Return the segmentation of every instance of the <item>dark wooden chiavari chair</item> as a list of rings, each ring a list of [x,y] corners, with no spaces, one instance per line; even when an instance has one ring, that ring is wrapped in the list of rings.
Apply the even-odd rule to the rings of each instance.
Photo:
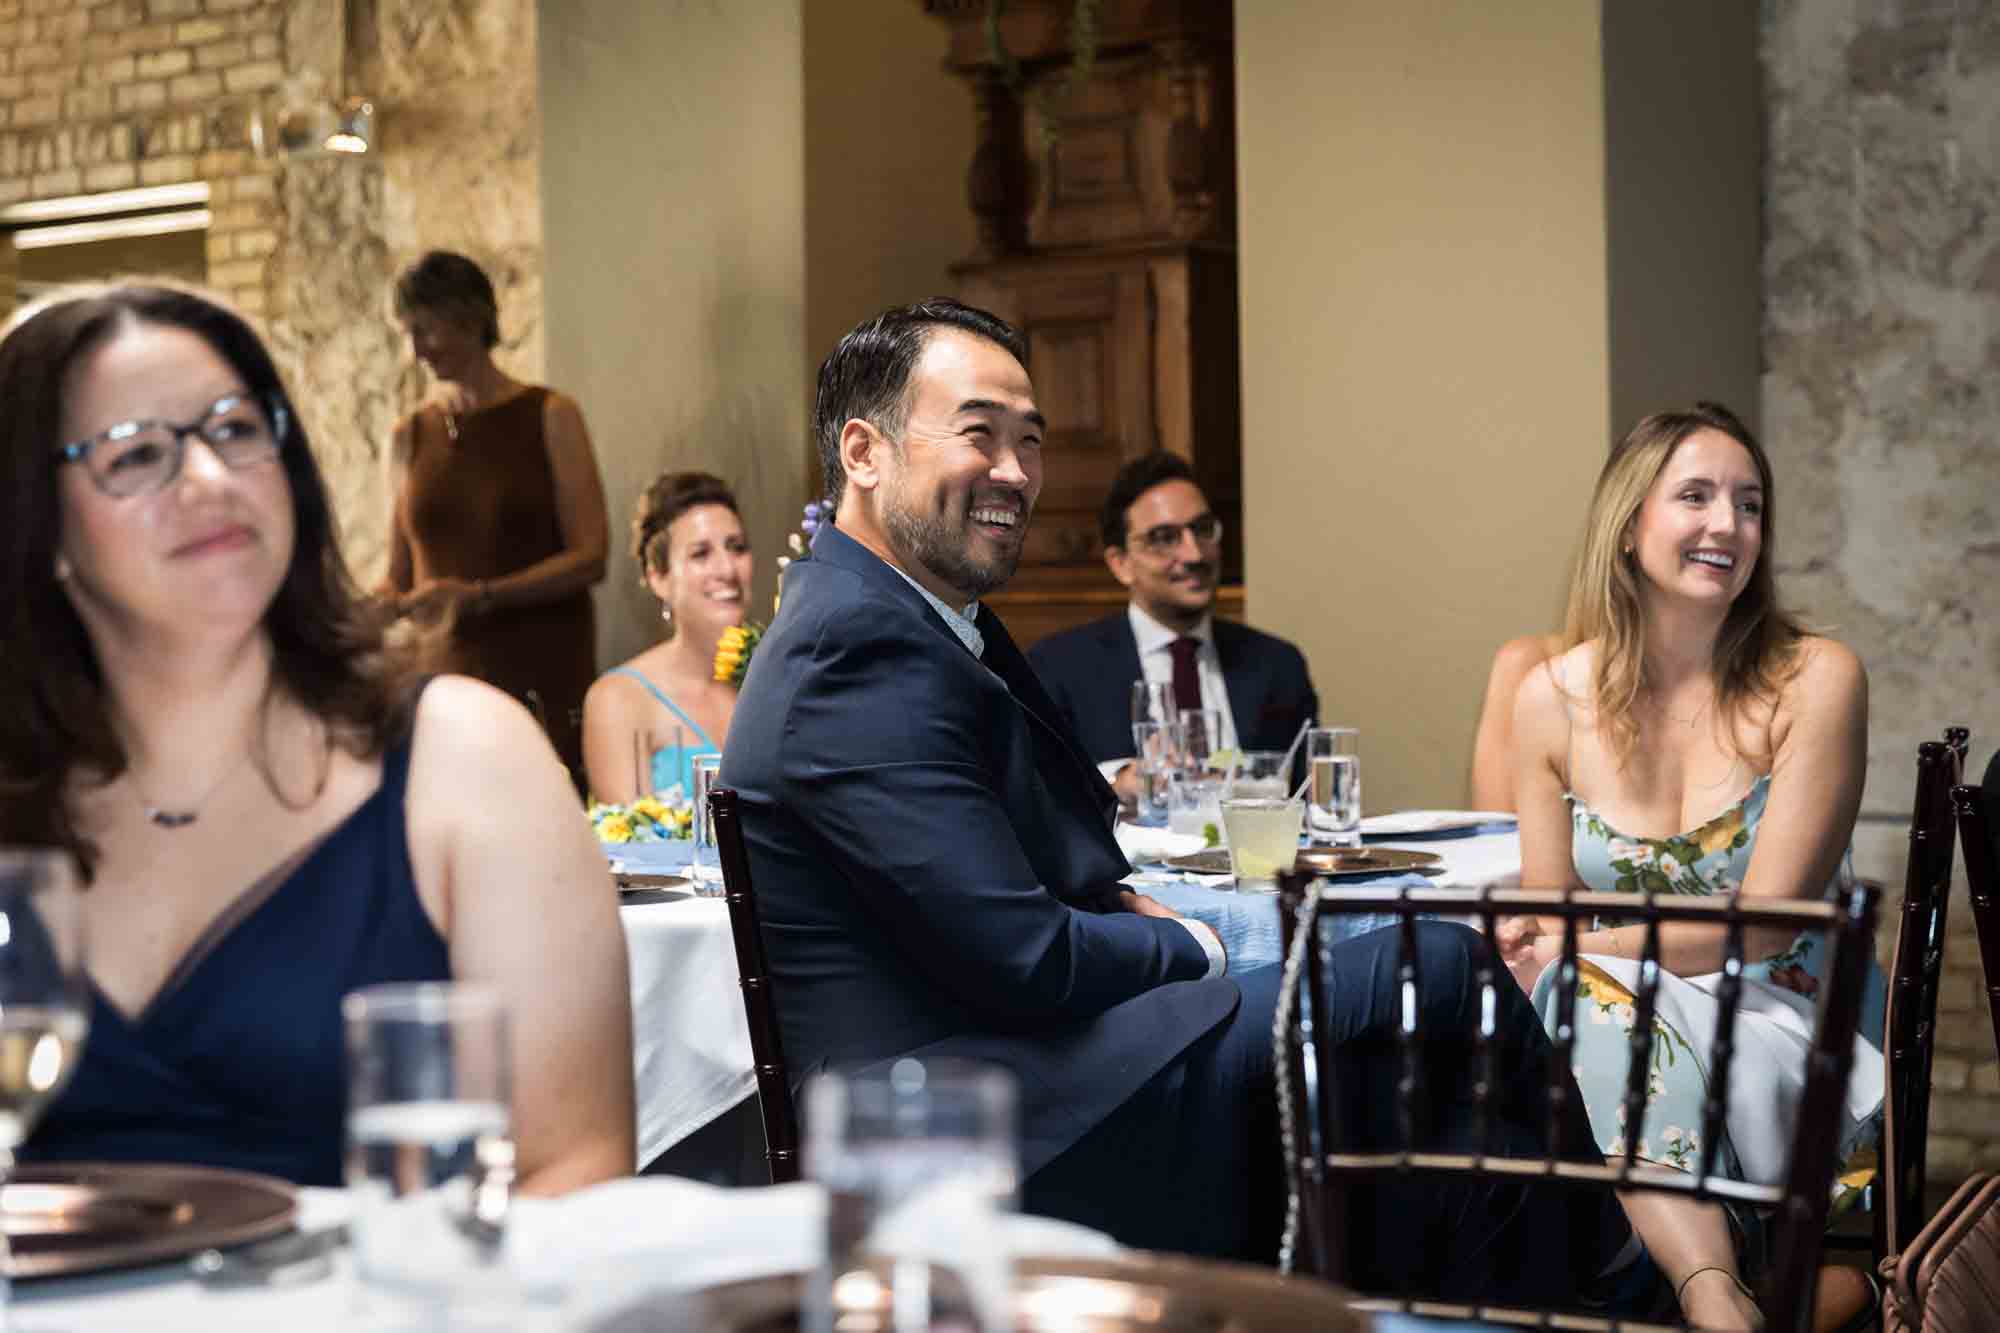
[[[1950,793],[1956,817],[1973,918],[1982,961],[1987,999],[1996,1043],[2000,1047],[2000,840],[2000,775],[2000,753],[1986,772],[1984,785],[1958,785]]]
[[[736,791],[718,787],[709,793],[710,810],[751,1042],[754,1070],[766,1145],[765,1156],[771,1184],[784,1184],[800,1179],[798,1124],[778,1022],[775,999],[744,842]]]
[[[1760,1278],[1759,1305],[1773,1333],[1806,1333],[1810,1326],[1846,1088],[1873,938],[1879,887],[1862,881],[1832,901],[1743,902],[1738,898],[1431,887],[1346,888],[1322,896],[1308,875],[1280,876],[1280,911],[1287,970],[1278,1015],[1280,1088],[1288,1180],[1294,1204],[1285,1254],[1319,1276],[1348,1286],[1344,1180],[1417,1173],[1629,1190],[1772,1210],[1772,1261]],[[1396,1112],[1405,1138],[1399,1151],[1345,1152],[1334,1081],[1337,1064],[1326,1034],[1313,1032],[1309,1014],[1325,991],[1321,949],[1309,947],[1327,914],[1388,913],[1401,919],[1400,984],[1418,990],[1416,921],[1424,915],[1476,918],[1489,944],[1476,977],[1485,1014],[1497,1013],[1497,987],[1516,984],[1490,946],[1499,917],[1529,914],[1562,919],[1564,934],[1556,981],[1559,1013],[1572,1016],[1579,987],[1578,932],[1601,913],[1646,923],[1626,1091],[1623,1152],[1607,1163],[1413,1151],[1409,1137],[1422,1116],[1420,1004],[1405,1003]],[[1830,956],[1784,1185],[1738,1181],[1717,1172],[1749,927],[1816,932],[1826,937]],[[1699,1161],[1691,1173],[1638,1164],[1637,1138],[1643,1128],[1659,981],[1659,926],[1673,920],[1722,925],[1726,937],[1709,1094],[1703,1109]],[[1447,1304],[1402,1292],[1362,1307],[1507,1323],[1598,1329],[1643,1327],[1568,1313]],[[1491,1021],[1472,1034],[1477,1138],[1495,1143],[1492,1104],[1503,1078]],[[1575,1030],[1567,1017],[1554,1032],[1548,1096],[1551,1144],[1567,1101]]]
[[[1898,1126],[1892,1161],[1882,1160],[1873,1211],[1875,1258],[1900,1252],[1923,1224],[1931,1079],[1956,838],[1950,792],[1961,776],[1969,732],[1963,727],[1947,728],[1944,740],[1920,743],[1905,887],[1889,978],[1885,1023],[1886,1098]]]

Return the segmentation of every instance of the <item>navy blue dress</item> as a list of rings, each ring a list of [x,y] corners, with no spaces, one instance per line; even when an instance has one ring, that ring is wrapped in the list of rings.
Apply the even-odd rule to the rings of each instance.
[[[340,1185],[347,1086],[341,998],[370,984],[448,979],[448,948],[417,897],[407,844],[404,804],[411,744],[407,738],[385,752],[381,786],[336,828],[253,885],[208,930],[142,1013],[128,1017],[93,986],[90,1031],[77,1072],[19,1154],[26,1161],[132,1161],[206,1164],[262,1172],[308,1186]]]

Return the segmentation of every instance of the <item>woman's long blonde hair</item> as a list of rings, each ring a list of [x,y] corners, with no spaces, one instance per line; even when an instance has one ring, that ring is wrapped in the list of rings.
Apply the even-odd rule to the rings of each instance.
[[[1645,624],[1637,558],[1627,554],[1645,498],[1681,443],[1698,431],[1711,428],[1742,444],[1755,464],[1763,490],[1761,551],[1746,586],[1733,602],[1716,641],[1711,669],[1716,689],[1715,720],[1737,719],[1753,700],[1771,701],[1794,669],[1805,627],[1780,605],[1772,572],[1776,557],[1776,500],[1772,467],[1760,443],[1738,417],[1720,404],[1702,401],[1689,410],[1653,414],[1640,421],[1613,450],[1599,475],[1569,589],[1565,637],[1570,646],[1594,640],[1597,644],[1590,694],[1600,731],[1615,756],[1628,755],[1639,737],[1634,707],[1645,684]],[[1733,739],[1736,727],[1718,728]]]

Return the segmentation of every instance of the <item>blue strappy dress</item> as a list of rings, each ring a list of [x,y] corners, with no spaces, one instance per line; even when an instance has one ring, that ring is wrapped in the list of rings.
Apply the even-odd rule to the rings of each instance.
[[[1815,1018],[1815,996],[1825,977],[1826,953],[1818,937],[1801,935],[1785,950],[1745,966],[1724,1140],[1717,1145],[1719,1167],[1735,1178],[1767,1184],[1781,1183]],[[1592,890],[1692,894],[1733,893],[1746,874],[1769,793],[1770,777],[1760,775],[1741,799],[1690,832],[1666,838],[1633,837],[1613,827],[1574,793],[1565,793],[1572,815],[1572,863],[1581,882]],[[1638,1144],[1640,1158],[1690,1171],[1701,1159],[1700,1133],[1721,974],[1685,978],[1665,972],[1656,1013],[1648,1105]],[[1577,1004],[1574,1070],[1594,1131],[1607,1158],[1622,1154],[1625,1116],[1623,1101],[1638,963],[1625,957],[1585,955]],[[1872,961],[1842,1137],[1842,1195],[1872,1172],[1876,1119],[1882,1096],[1883,979]],[[1557,1020],[1553,966],[1534,988],[1533,1003],[1553,1032]]]
[[[641,673],[631,667],[619,666],[606,673],[626,676],[638,682],[678,719],[684,730],[679,743],[658,747],[652,751],[650,773],[652,794],[663,796],[677,784],[685,800],[691,798],[694,791],[693,774],[693,758],[704,753],[720,753],[720,747],[716,746],[686,712],[677,706],[668,695]],[[689,733],[699,740],[699,744],[688,744],[686,738]]]
[[[341,999],[351,990],[378,983],[445,980],[451,976],[447,946],[417,897],[406,837],[405,804],[410,748],[408,739],[385,751],[381,785],[337,827],[253,884],[212,924],[142,1012],[128,1016],[93,986],[89,1033],[78,1068],[19,1154],[28,1161],[133,1161],[189,1163],[258,1171],[314,1187],[341,1185],[347,1082]]]

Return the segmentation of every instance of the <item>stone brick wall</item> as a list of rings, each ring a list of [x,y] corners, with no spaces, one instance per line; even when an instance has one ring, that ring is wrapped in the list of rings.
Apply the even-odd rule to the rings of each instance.
[[[1789,599],[1860,652],[1870,671],[1872,702],[1869,778],[1856,845],[1857,866],[1900,889],[1917,745],[1956,721],[1972,727],[1974,777],[2000,742],[2000,457],[1994,434],[2000,404],[2000,186],[2000,8],[1949,0],[1763,0],[1767,115],[1763,423],[1781,487],[1781,582]],[[1936,1067],[1930,1169],[1939,1178],[2000,1167],[2000,1070],[1981,992],[1983,982],[1961,882],[1950,932]]]
[[[395,270],[427,247],[459,248],[487,266],[502,300],[502,365],[524,379],[541,377],[541,240],[534,6],[529,0],[0,0],[0,203],[191,181],[209,182],[213,220],[206,239],[208,282],[264,325],[328,476],[352,563],[369,580],[382,568],[387,510],[378,458],[395,418],[416,403],[423,386],[387,316],[386,291]],[[340,88],[343,59],[346,88],[376,101],[376,150],[361,158],[262,158],[249,149],[248,120]]]
[[[209,181],[214,221],[207,239],[210,282],[253,315],[268,311],[264,261],[278,243],[274,166],[218,136],[216,111],[225,98],[250,99],[277,89],[285,75],[279,6],[248,0],[0,0],[0,203],[200,180]]]

